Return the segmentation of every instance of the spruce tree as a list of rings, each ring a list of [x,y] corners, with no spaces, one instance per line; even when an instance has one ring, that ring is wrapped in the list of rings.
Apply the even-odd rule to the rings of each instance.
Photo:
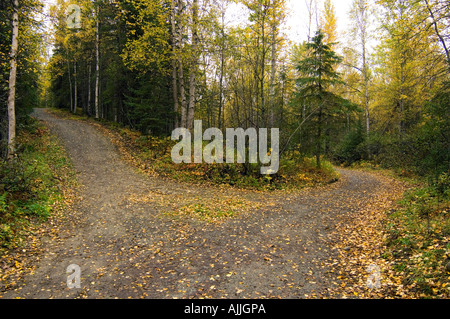
[[[298,100],[305,104],[309,105],[312,111],[316,116],[314,131],[316,132],[315,141],[315,152],[317,167],[321,167],[322,146],[324,139],[325,123],[331,126],[331,121],[324,121],[327,119],[331,119],[336,113],[340,113],[349,102],[332,92],[331,88],[336,85],[341,83],[339,73],[336,71],[337,65],[343,60],[331,49],[332,43],[324,43],[324,34],[320,29],[306,46],[307,54],[297,63],[297,70],[300,75],[296,82]]]

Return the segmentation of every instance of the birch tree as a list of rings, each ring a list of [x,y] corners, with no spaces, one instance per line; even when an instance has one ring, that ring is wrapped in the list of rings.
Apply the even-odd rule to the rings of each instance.
[[[10,159],[14,157],[15,153],[16,124],[15,108],[16,90],[17,68],[18,37],[19,29],[19,17],[18,13],[19,9],[19,0],[13,0],[12,32],[12,36],[10,56],[10,68],[9,81],[8,88],[9,86],[8,101],[8,145],[7,158]]]
[[[178,78],[177,80],[178,72],[177,66],[178,62],[178,43],[176,21],[176,7],[175,0],[171,0],[170,15],[171,29],[172,35],[171,33],[172,45],[172,62],[171,60],[172,68],[172,92],[174,107],[174,127],[177,128],[179,127],[179,111],[178,88]]]
[[[189,130],[193,130],[194,126],[194,118],[196,98],[197,72],[198,74],[198,54],[199,56],[198,48],[199,42],[198,38],[199,16],[199,11],[198,0],[193,0],[191,10],[191,52],[189,80],[189,103],[187,113],[187,119],[186,126]]]
[[[284,38],[280,36],[280,28],[285,20],[286,16],[286,5],[285,7],[286,1],[284,0],[273,0],[271,4],[271,8],[269,16],[269,21],[271,36],[270,35],[271,57],[271,65],[270,82],[269,86],[270,90],[269,94],[269,103],[270,111],[269,126],[273,127],[275,123],[275,119],[276,107],[275,105],[276,83],[275,83],[278,70],[278,61],[277,57],[279,53],[283,47],[284,42]]]
[[[360,91],[363,96],[365,114],[366,132],[368,136],[370,133],[370,109],[369,111],[370,103],[369,88],[370,82],[369,76],[368,53],[368,41],[370,40],[369,29],[369,18],[370,10],[368,2],[365,0],[353,0],[352,7],[350,13],[350,18],[352,22],[353,28],[351,28],[350,33],[353,39],[357,44],[358,49],[353,49],[359,57],[360,65],[354,65],[353,67],[359,71],[363,79],[363,87]]]

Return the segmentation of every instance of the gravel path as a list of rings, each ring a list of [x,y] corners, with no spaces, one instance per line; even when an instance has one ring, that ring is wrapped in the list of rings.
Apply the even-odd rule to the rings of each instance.
[[[338,253],[333,247],[335,226],[339,218],[350,212],[358,212],[361,203],[370,203],[378,189],[389,188],[388,182],[371,174],[357,171],[341,170],[342,180],[327,187],[299,191],[294,193],[282,192],[263,193],[185,184],[170,180],[143,175],[124,161],[108,138],[94,126],[84,122],[57,118],[42,109],[35,109],[35,116],[48,123],[52,132],[58,136],[73,161],[81,186],[79,192],[82,199],[66,212],[57,239],[52,240],[44,238],[45,243],[35,271],[12,289],[3,293],[3,298],[130,298],[287,298],[328,297],[328,289],[338,285],[329,263]],[[262,207],[217,224],[212,224],[190,218],[175,218],[165,213],[198,197],[211,201],[227,198],[242,198],[255,203],[265,203]],[[79,265],[81,270],[81,288],[68,289],[66,282],[67,278],[66,269],[71,264]]]

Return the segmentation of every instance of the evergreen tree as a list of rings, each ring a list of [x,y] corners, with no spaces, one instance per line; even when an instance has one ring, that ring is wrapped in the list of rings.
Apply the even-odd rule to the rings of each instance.
[[[297,94],[298,100],[309,105],[311,113],[315,115],[314,131],[316,132],[315,141],[315,152],[317,167],[321,168],[321,156],[323,152],[324,131],[330,127],[325,127],[325,120],[328,119],[327,126],[331,125],[331,119],[336,115],[342,112],[344,106],[348,106],[349,102],[331,91],[332,87],[341,83],[340,76],[336,70],[337,65],[343,60],[331,49],[330,44],[324,43],[324,34],[320,29],[306,46],[307,54],[297,63],[297,70],[301,76],[297,80]]]

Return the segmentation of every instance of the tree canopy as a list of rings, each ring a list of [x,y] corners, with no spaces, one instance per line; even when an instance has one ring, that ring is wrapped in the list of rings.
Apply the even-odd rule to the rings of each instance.
[[[34,107],[40,105],[62,108],[119,123],[147,134],[168,136],[173,129],[180,126],[192,129],[194,120],[201,119],[210,127],[280,127],[284,152],[299,150],[302,155],[314,155],[319,166],[321,156],[341,162],[345,159],[370,160],[390,165],[396,163],[392,154],[410,154],[416,146],[414,141],[425,138],[424,128],[432,127],[445,136],[437,147],[447,151],[448,139],[446,130],[437,124],[447,113],[432,106],[441,105],[447,94],[446,83],[450,76],[448,3],[434,0],[413,1],[407,0],[353,1],[348,15],[352,25],[345,34],[338,34],[337,3],[326,0],[322,7],[315,1],[307,2],[310,17],[306,42],[294,43],[287,37],[284,28],[289,9],[285,0],[246,0],[232,2],[224,0],[92,0],[57,1],[45,15],[51,22],[51,31],[47,30],[39,15],[44,5],[38,0],[21,0],[19,4],[19,37],[16,109],[19,119]],[[0,50],[2,78],[5,84],[10,72],[13,2],[2,2]],[[239,5],[247,13],[248,21],[239,25],[226,23],[229,5]],[[69,4],[80,7],[80,25],[75,28],[68,26]],[[2,107],[2,141],[7,142],[7,113]],[[0,102],[6,107],[8,89],[5,85],[0,88]],[[409,158],[416,166],[430,157],[423,154],[421,158]],[[359,136],[360,129],[365,128],[365,136]],[[47,55],[51,44],[52,55]]]

